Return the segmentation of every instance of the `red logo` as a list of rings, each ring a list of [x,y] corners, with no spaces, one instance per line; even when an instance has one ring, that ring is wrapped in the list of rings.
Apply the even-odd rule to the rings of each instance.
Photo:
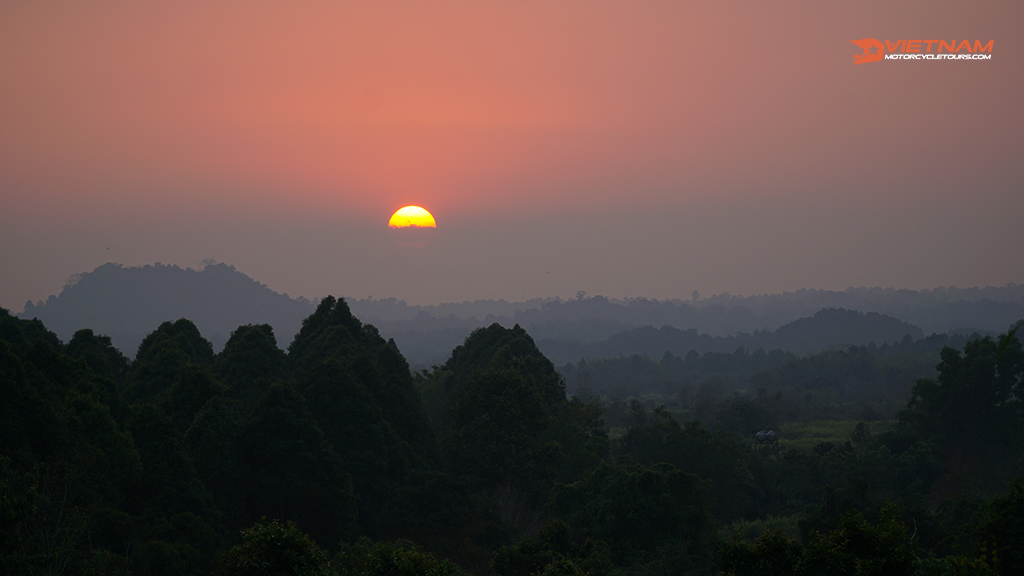
[[[885,44],[878,40],[871,38],[866,38],[859,40],[850,41],[865,51],[861,54],[854,55],[854,64],[875,62],[883,59],[885,55]]]

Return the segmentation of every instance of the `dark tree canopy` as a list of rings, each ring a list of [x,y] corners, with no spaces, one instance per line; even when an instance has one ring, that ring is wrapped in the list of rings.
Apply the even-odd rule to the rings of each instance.
[[[473,332],[443,365],[413,375],[398,346],[352,316],[346,302],[329,296],[315,309],[285,354],[268,325],[240,325],[219,356],[188,319],[164,323],[147,337],[131,366],[103,335],[83,328],[65,346],[41,324],[0,313],[0,567],[5,573],[184,575],[220,573],[459,574],[459,565],[472,574],[607,576],[690,574],[989,574],[1020,572],[1021,480],[1002,490],[1024,463],[1024,353],[1014,334],[938,351],[950,339],[882,348],[854,347],[801,358],[772,352],[660,355],[660,362],[637,356],[578,363],[579,385],[593,369],[611,379],[646,373],[651,380],[717,370],[743,380],[736,392],[659,383],[658,393],[609,400],[594,393],[566,399],[564,382],[522,327],[489,326]],[[882,391],[904,402],[912,380],[905,368],[937,361],[937,377],[918,382],[899,422],[800,422],[831,439],[806,448],[784,443],[791,422],[786,406],[826,399],[854,415],[862,398]],[[780,450],[770,454],[751,445],[751,429],[779,424]],[[818,393],[847,386],[850,395]]]
[[[290,385],[278,383],[272,385],[260,400],[253,418],[243,429],[239,452],[246,474],[245,490],[250,522],[268,512],[278,519],[301,521],[317,540],[326,544],[351,536],[356,528],[356,501],[352,491],[351,477],[344,470],[342,462],[325,437],[308,407],[305,398]]]
[[[482,486],[495,488],[498,484],[524,491],[528,499],[538,503],[543,501],[542,495],[555,480],[572,476],[564,469],[567,462],[595,462],[606,453],[603,428],[598,432],[600,416],[579,403],[573,405],[566,399],[564,382],[552,365],[539,351],[530,336],[518,325],[510,329],[495,324],[473,332],[444,365],[420,378],[428,410],[442,434],[445,453],[453,472],[473,477]]]
[[[915,385],[906,409],[898,417],[910,430],[933,443],[947,456],[957,452],[973,454],[990,463],[1005,460],[1009,453],[1019,451],[1024,413],[1024,352],[1017,337],[1009,337],[1003,350],[991,337],[967,342],[962,351],[947,347],[942,350],[937,380],[921,379]]]
[[[130,364],[125,356],[116,348],[112,344],[109,336],[97,335],[90,329],[83,329],[76,332],[67,345],[66,352],[69,356],[83,360],[95,374],[109,378],[119,385],[123,386],[130,371]]]
[[[214,357],[212,344],[202,336],[193,322],[184,318],[173,322],[164,322],[143,340],[135,357],[136,362],[143,360],[147,357],[162,339],[166,338],[173,341],[177,349],[184,353],[188,361],[203,366],[212,364]]]
[[[203,338],[193,323],[183,318],[173,323],[165,321],[159,328],[144,339],[133,363],[133,368],[125,394],[128,399],[134,401],[154,401],[169,390],[191,365],[207,371],[212,365],[214,359],[213,348],[209,341]]]
[[[423,412],[420,396],[413,383],[408,366],[393,343],[384,340],[373,326],[363,324],[353,316],[344,300],[328,296],[321,301],[314,313],[303,322],[302,328],[289,347],[288,359],[300,388],[305,389],[313,379],[323,382],[324,372],[318,368],[325,363],[333,363],[330,371],[341,380],[350,379],[362,386],[372,397],[376,409],[403,444],[399,450],[417,466],[434,466],[439,462],[433,433]]]
[[[659,464],[651,467],[635,466],[610,466],[603,463],[585,475],[584,480],[568,485],[557,485],[553,491],[550,507],[554,516],[565,521],[571,529],[584,536],[608,542],[612,546],[613,558],[617,563],[627,562],[666,544],[683,542],[695,557],[707,554],[713,521],[706,506],[706,484],[693,474],[682,472],[667,464]]]
[[[546,409],[552,413],[565,402],[565,384],[554,369],[554,365],[540,352],[532,338],[518,324],[508,330],[496,323],[488,327],[474,330],[464,343],[453,350],[450,358],[441,369],[454,375],[453,380],[447,384],[446,394],[462,387],[463,383],[477,371],[495,368],[512,368],[533,379]]]
[[[242,543],[233,547],[222,556],[216,574],[223,576],[276,576],[280,575],[309,576],[329,576],[331,572],[328,557],[307,534],[303,532],[292,522],[281,523],[277,520],[267,521],[264,517],[261,521],[242,531]]]
[[[11,315],[8,310],[0,307],[0,339],[22,354],[27,353],[36,343],[41,343],[55,352],[61,350],[62,345],[57,335],[46,329],[41,321],[37,319],[29,320],[22,320]]]
[[[241,326],[232,333],[224,348],[217,357],[215,365],[215,373],[224,385],[226,396],[242,401],[249,412],[254,408],[259,398],[269,385],[276,380],[288,378],[287,356],[278,346],[272,327],[267,324]]]

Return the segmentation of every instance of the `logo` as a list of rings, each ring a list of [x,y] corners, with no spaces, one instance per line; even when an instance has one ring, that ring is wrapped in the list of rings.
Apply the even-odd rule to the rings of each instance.
[[[855,65],[865,63],[873,62],[882,60],[885,55],[885,45],[881,42],[872,38],[864,38],[864,39],[850,41],[864,50],[864,53],[854,56],[854,61]]]
[[[992,56],[994,39],[983,44],[981,40],[974,40],[973,44],[968,40],[949,40],[908,40],[904,39],[892,41],[888,40],[882,41],[871,38],[850,41],[864,51],[854,55],[854,65],[885,60],[990,60]]]

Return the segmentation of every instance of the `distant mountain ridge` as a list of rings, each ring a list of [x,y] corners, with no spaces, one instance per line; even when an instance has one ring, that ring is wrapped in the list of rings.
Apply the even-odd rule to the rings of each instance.
[[[999,333],[1024,315],[1024,284],[1008,284],[1002,287],[968,288],[940,288],[919,291],[885,288],[850,288],[844,291],[806,289],[779,294],[740,297],[724,294],[687,300],[615,299],[581,293],[572,299],[548,298],[516,302],[494,300],[414,306],[397,299],[345,299],[354,314],[394,340],[411,364],[423,367],[441,363],[474,329],[498,323],[506,327],[523,326],[552,360],[578,361],[582,354],[595,358],[637,353],[661,354],[664,350],[731,351],[740,345],[750,349],[775,347],[799,353],[815,352],[829,346],[898,340],[908,333],[914,340],[928,333]],[[68,341],[76,329],[88,328],[109,336],[122,353],[133,357],[142,338],[165,321],[190,318],[218,351],[233,330],[244,324],[266,323],[272,325],[280,347],[286,347],[316,303],[278,293],[227,264],[206,263],[198,269],[158,264],[136,267],[108,264],[72,278],[59,296],[25,306],[20,318],[39,318],[61,338]],[[672,344],[659,349],[658,338]],[[831,323],[817,315],[833,315]]]
[[[553,360],[564,352],[586,349],[600,357],[625,353],[613,344],[599,344],[621,334],[646,327],[666,327],[721,341],[709,348],[696,347],[700,352],[718,350],[717,346],[738,346],[725,339],[743,334],[771,333],[795,321],[831,309],[882,315],[910,324],[912,328],[897,336],[934,333],[999,334],[1024,316],[1024,284],[1008,284],[1002,287],[968,288],[939,288],[919,291],[885,288],[852,288],[842,291],[806,289],[780,294],[743,297],[726,294],[688,300],[612,299],[601,296],[587,297],[582,293],[573,299],[536,299],[521,303],[483,301],[417,306],[392,298],[376,300],[348,300],[353,312],[394,338],[412,364],[429,365],[442,361],[447,353],[474,329],[497,322],[507,327],[518,324],[524,327]],[[829,341],[813,351],[805,344],[782,338],[778,345],[795,352],[815,351],[844,341]],[[863,340],[854,337],[848,344]],[[567,360],[578,361],[579,356]]]
[[[1000,287],[966,288],[946,287],[918,290],[873,287],[848,288],[842,291],[815,289],[804,289],[776,294],[737,296],[725,293],[703,298],[689,299],[608,298],[600,295],[589,297],[582,292],[575,298],[539,298],[521,302],[489,300],[431,305],[410,305],[396,298],[370,299],[348,299],[350,306],[364,317],[378,324],[403,323],[407,326],[421,319],[460,318],[478,317],[481,324],[489,324],[485,317],[507,317],[524,326],[534,323],[568,322],[596,318],[618,321],[628,327],[650,324],[692,328],[716,336],[725,336],[740,331],[773,330],[798,318],[810,316],[822,309],[833,308],[885,314],[919,326],[927,332],[944,332],[956,329],[999,332],[1006,329],[1009,317],[1020,317],[1024,312],[1024,284],[1009,283]]]
[[[66,342],[79,329],[88,328],[111,337],[112,343],[129,357],[133,357],[143,338],[165,321],[186,318],[192,321],[219,351],[233,331],[244,324],[270,324],[274,329],[280,347],[286,347],[301,326],[301,321],[315,309],[312,302],[277,293],[227,264],[211,263],[198,269],[159,264],[131,268],[109,262],[90,272],[74,276],[60,294],[37,304],[27,303],[20,317],[39,319]]]
[[[667,351],[680,357],[694,351],[700,354],[711,352],[733,352],[740,348],[750,351],[760,349],[767,351],[778,349],[799,354],[813,354],[828,348],[874,344],[878,345],[899,342],[905,339],[920,340],[925,334],[920,328],[892,317],[873,312],[865,313],[849,310],[832,308],[819,310],[814,316],[798,319],[774,331],[756,331],[752,334],[742,332],[729,336],[711,336],[693,329],[685,330],[666,325],[659,328],[646,326],[619,333],[599,342],[581,343],[543,339],[537,345],[556,365],[577,361],[581,358],[593,359],[637,355],[659,358]]]

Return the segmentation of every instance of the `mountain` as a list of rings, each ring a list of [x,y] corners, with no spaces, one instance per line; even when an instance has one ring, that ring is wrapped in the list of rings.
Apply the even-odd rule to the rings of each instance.
[[[204,336],[212,342],[215,350],[220,350],[232,332],[240,326],[248,324],[271,324],[278,339],[278,345],[284,349],[299,330],[302,320],[314,310],[313,302],[278,293],[226,264],[209,264],[197,269],[159,264],[131,268],[109,262],[90,272],[74,276],[59,294],[35,304],[28,302],[19,317],[27,319],[38,318],[64,341],[68,341],[76,330],[87,328],[110,337],[113,344],[127,356],[133,357],[145,335],[151,333],[164,321],[186,318],[194,322]]]
[[[742,347],[746,350],[762,349],[766,351],[778,349],[799,354],[811,354],[834,347],[900,342],[905,339],[918,340],[924,337],[924,332],[918,327],[888,316],[872,312],[868,313],[842,309],[822,309],[813,316],[796,320],[774,331],[756,331],[752,334],[742,332],[729,336],[711,336],[693,329],[685,330],[666,325],[659,328],[645,326],[616,334],[603,341],[583,343],[545,339],[537,343],[543,353],[558,366],[584,358],[593,359],[637,355],[659,358],[667,351],[678,356],[683,356],[692,351],[702,354],[708,352],[732,352]]]
[[[805,289],[780,294],[736,296],[726,293],[704,298],[661,300],[642,298],[617,299],[578,293],[573,299],[541,298],[518,302],[492,300],[415,306],[396,299],[345,299],[352,312],[393,340],[414,368],[439,364],[476,329],[497,323],[509,329],[518,323],[558,365],[587,356],[592,359],[644,352],[659,357],[666,350],[684,354],[689,350],[731,352],[741,345],[750,350],[779,348],[803,354],[835,345],[892,342],[909,334],[913,340],[930,333],[998,334],[1024,316],[1024,284],[1008,284],[1001,287],[967,288],[944,287],[921,291],[886,288],[849,288],[844,291]],[[316,303],[275,292],[227,264],[208,264],[196,270],[158,264],[133,268],[111,263],[72,278],[60,295],[26,306],[21,318],[40,318],[66,342],[77,329],[88,327],[109,337],[122,352],[133,357],[142,337],[165,321],[188,317],[219,351],[232,331],[245,323],[270,323],[282,349],[289,343]]]
[[[427,366],[442,362],[449,351],[474,330],[496,322],[506,327],[521,325],[559,366],[564,361],[578,361],[585,349],[590,358],[612,357],[645,349],[634,342],[643,336],[634,331],[676,330],[680,334],[662,335],[676,344],[653,351],[659,356],[664,350],[733,351],[740,344],[750,349],[776,347],[802,353],[835,345],[898,340],[909,333],[914,340],[930,333],[999,334],[1024,316],[1024,284],[1008,284],[1002,287],[968,288],[941,288],[917,291],[886,288],[852,288],[842,291],[803,289],[788,293],[742,297],[726,294],[688,300],[617,299],[581,294],[571,299],[548,298],[516,303],[498,300],[417,306],[392,298],[376,300],[348,300],[354,312],[394,339],[412,365]],[[825,325],[826,339],[802,336],[812,325],[786,326],[801,319],[812,317],[825,309],[861,313],[865,318],[846,316],[854,325]],[[751,336],[782,330],[777,339],[770,342]],[[864,331],[870,326],[873,331],[866,342]],[[729,339],[744,334],[748,341]],[[816,324],[829,324],[824,318]]]
[[[582,340],[596,340],[589,334],[590,326],[564,330],[575,323],[601,321],[619,323],[620,330],[647,325],[667,325],[685,329],[693,328],[715,337],[759,330],[774,330],[797,319],[810,316],[823,309],[833,308],[885,314],[919,326],[927,333],[952,331],[1003,332],[1016,320],[1024,317],[1024,284],[1009,283],[1000,287],[964,288],[946,287],[918,290],[871,287],[849,288],[844,291],[804,289],[776,294],[737,296],[725,293],[703,298],[658,300],[645,298],[610,298],[579,293],[574,299],[549,298],[515,302],[488,300],[430,305],[412,305],[394,298],[374,299],[348,299],[349,305],[362,317],[379,327],[392,325],[401,330],[431,330],[434,322],[443,320],[449,328],[451,318],[473,322],[476,327],[487,326],[497,320],[506,319],[512,324],[518,323],[537,337],[536,329],[560,322],[563,335]]]
[[[756,347],[768,349],[778,348],[799,353],[815,353],[826,348],[837,346],[891,343],[910,337],[914,341],[924,337],[924,331],[920,328],[893,317],[875,312],[865,313],[842,309],[829,308],[818,311],[813,317],[801,318],[781,327],[770,337],[766,337]],[[753,347],[755,343],[753,338],[748,348]]]

